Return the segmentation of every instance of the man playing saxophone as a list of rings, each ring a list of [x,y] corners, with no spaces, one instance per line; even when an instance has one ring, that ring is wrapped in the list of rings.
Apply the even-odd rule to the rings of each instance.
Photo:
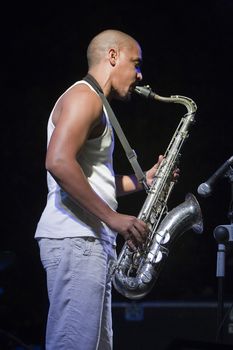
[[[127,241],[132,251],[145,242],[149,230],[146,222],[134,216],[117,212],[117,196],[125,195],[143,189],[142,184],[137,181],[135,175],[115,175],[112,162],[114,143],[114,135],[108,116],[100,98],[91,85],[81,79],[68,88],[58,99],[50,115],[47,128],[48,144],[46,160],[48,191],[47,202],[37,226],[35,237],[39,243],[41,260],[46,272],[49,303],[46,334],[46,350],[74,350],[112,350],[111,281],[109,262],[116,259],[116,238],[118,233]],[[127,34],[116,30],[105,30],[92,39],[87,50],[88,72],[97,82],[109,101],[114,98],[125,100],[129,99],[135,87],[142,79],[141,68],[142,54],[140,46],[136,40]],[[147,185],[151,184],[157,169],[163,158],[161,155],[157,162],[146,174]]]

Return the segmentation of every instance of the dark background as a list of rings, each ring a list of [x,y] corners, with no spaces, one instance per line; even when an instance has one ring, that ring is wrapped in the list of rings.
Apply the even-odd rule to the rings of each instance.
[[[149,84],[155,92],[163,96],[178,94],[192,98],[197,104],[196,122],[190,131],[189,138],[183,147],[180,165],[181,175],[170,199],[170,209],[184,201],[186,193],[191,192],[197,197],[202,210],[204,226],[203,235],[198,235],[190,230],[176,243],[154,289],[143,301],[216,301],[218,293],[216,271],[217,243],[213,235],[214,228],[220,224],[229,224],[228,213],[231,196],[231,187],[227,177],[219,179],[210,198],[201,198],[197,193],[198,185],[207,180],[232,154],[232,98],[233,90],[232,86],[233,4],[232,0],[180,1],[156,1],[135,3],[128,1],[106,2],[85,0],[85,3],[68,4],[8,3],[2,14],[2,94],[1,139],[2,145],[1,180],[2,206],[0,260],[0,310],[1,328],[28,343],[42,345],[47,307],[45,278],[39,258],[39,252],[34,237],[36,225],[45,204],[47,191],[44,164],[46,145],[46,129],[47,119],[55,101],[64,90],[86,74],[86,48],[92,37],[104,29],[112,28],[124,31],[138,39],[143,51],[143,84]],[[181,118],[187,110],[181,105],[157,103],[134,96],[131,103],[114,102],[113,107],[132,147],[136,150],[140,164],[144,169],[148,169],[166,149]],[[233,294],[232,274],[233,270],[233,253],[230,243],[227,247],[224,292],[224,300],[231,301]],[[137,215],[145,198],[143,193],[119,199],[119,210]],[[116,138],[115,167],[117,172],[132,172],[121,146]],[[113,302],[129,301],[113,291]],[[119,249],[123,242],[119,239]]]

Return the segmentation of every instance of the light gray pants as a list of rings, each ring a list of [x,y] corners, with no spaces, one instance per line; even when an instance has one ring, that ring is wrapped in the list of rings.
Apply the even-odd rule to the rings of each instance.
[[[49,308],[46,331],[46,350],[112,350],[112,323],[111,300],[111,284],[109,270],[109,265],[116,257],[116,252],[114,247],[107,242],[90,237],[80,238],[51,239],[43,238],[38,241],[40,249],[41,260],[47,275],[47,283],[49,302]]]

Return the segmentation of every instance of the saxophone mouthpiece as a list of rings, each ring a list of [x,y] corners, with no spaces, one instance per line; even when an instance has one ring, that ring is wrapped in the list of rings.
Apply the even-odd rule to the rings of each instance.
[[[149,85],[145,86],[136,86],[134,91],[138,94],[146,98],[149,98],[154,99],[155,97],[155,93],[153,93]]]

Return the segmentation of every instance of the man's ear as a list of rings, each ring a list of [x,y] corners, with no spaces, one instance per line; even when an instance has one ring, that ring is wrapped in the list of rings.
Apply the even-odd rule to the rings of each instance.
[[[116,49],[112,48],[109,50],[109,60],[112,66],[115,66],[116,65],[116,61],[118,56],[118,53]]]

